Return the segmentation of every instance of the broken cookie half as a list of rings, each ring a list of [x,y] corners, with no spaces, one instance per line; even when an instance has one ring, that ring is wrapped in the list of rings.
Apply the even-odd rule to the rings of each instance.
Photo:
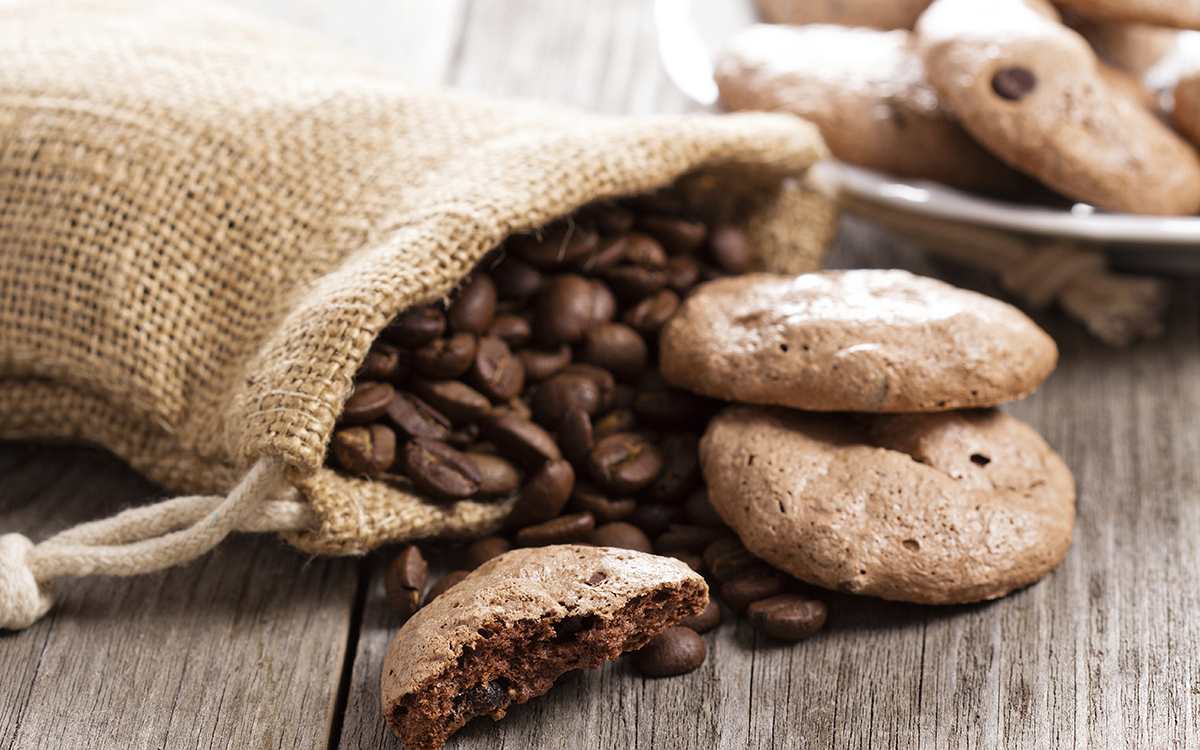
[[[509,706],[547,692],[561,675],[573,670],[594,668],[644,644],[654,635],[682,619],[700,613],[709,601],[706,581],[680,560],[620,549],[570,545],[515,550],[490,560],[414,615],[394,637],[384,663],[381,684],[383,711],[387,722],[409,750],[434,750],[443,746],[447,738],[474,717],[486,714],[500,720]]]

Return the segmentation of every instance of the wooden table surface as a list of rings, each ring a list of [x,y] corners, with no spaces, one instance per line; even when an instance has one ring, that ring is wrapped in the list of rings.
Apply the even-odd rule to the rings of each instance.
[[[1066,562],[1046,580],[996,602],[933,608],[830,593],[828,624],[817,636],[793,646],[771,642],[740,622],[706,634],[710,657],[697,672],[671,679],[645,679],[623,662],[612,663],[511,711],[504,721],[478,720],[450,739],[450,748],[1039,748],[1200,747],[1200,355],[1196,278],[1175,277],[1165,335],[1120,351],[1096,342],[1056,310],[1034,314],[1061,346],[1060,367],[1037,393],[1004,409],[1037,428],[1074,471],[1078,484],[1078,523]],[[0,748],[398,748],[381,715],[378,684],[383,655],[398,625],[384,601],[380,576],[388,550],[359,559],[309,559],[274,538],[239,535],[192,564],[145,577],[64,580],[56,609],[26,631],[0,634]],[[418,79],[502,95],[550,99],[594,110],[632,113],[700,110],[672,86],[657,59],[651,0],[564,2],[560,0],[341,0],[241,0],[243,5],[323,32]],[[85,448],[0,442],[0,531],[20,531],[35,539],[162,494],[107,453]],[[989,292],[993,281],[981,273],[944,264],[862,222],[846,218],[828,264],[835,266],[900,266]]]

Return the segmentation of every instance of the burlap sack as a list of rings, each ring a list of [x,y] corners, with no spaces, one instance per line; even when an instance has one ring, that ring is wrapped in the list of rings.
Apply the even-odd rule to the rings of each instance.
[[[0,437],[90,441],[106,447],[171,492],[197,493],[71,530],[35,546],[18,533],[0,537],[0,627],[23,627],[47,609],[54,576],[148,571],[195,557],[235,529],[278,530],[305,552],[354,554],[393,540],[486,533],[508,512],[508,504],[432,504],[380,482],[347,478],[321,466],[336,419],[372,339],[399,310],[446,295],[487,251],[515,232],[538,227],[594,199],[638,194],[682,181],[697,199],[738,203],[768,267],[797,272],[817,268],[833,222],[831,206],[795,183],[823,150],[814,129],[794,118],[773,115],[617,117],[415,87],[316,37],[216,5],[145,0],[0,2]]]

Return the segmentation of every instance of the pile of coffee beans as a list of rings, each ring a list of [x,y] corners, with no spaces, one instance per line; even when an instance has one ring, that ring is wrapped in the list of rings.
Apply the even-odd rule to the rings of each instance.
[[[697,442],[721,403],[666,384],[657,371],[657,333],[692,288],[705,280],[748,271],[753,257],[747,238],[734,224],[708,222],[689,212],[681,195],[663,192],[637,199],[592,204],[538,232],[513,236],[491,253],[444,303],[412,307],[390,322],[365,359],[331,444],[331,464],[340,471],[408,486],[435,502],[516,500],[503,534],[475,541],[460,554],[464,571],[513,547],[585,542],[676,556],[710,578],[723,601],[772,637],[793,640],[815,633],[825,619],[824,605],[796,593],[795,581],[750,556],[708,504],[699,466]],[[412,597],[426,585],[427,569],[415,562],[416,547],[408,546],[388,572],[388,595],[402,617],[449,586],[438,581],[419,603]],[[716,603],[690,627],[701,632],[721,622]],[[674,673],[657,658],[645,657],[657,674]]]

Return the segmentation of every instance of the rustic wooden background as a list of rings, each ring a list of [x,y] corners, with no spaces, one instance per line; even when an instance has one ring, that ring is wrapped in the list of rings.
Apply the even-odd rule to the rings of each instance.
[[[1178,277],[1164,337],[1120,351],[1099,344],[1054,310],[1036,315],[1062,348],[1060,368],[1039,392],[1005,409],[1036,427],[1063,456],[1078,478],[1078,523],[1072,548],[1061,568],[1041,583],[993,603],[931,608],[829,594],[829,623],[819,635],[793,646],[770,642],[743,624],[727,624],[706,636],[711,655],[701,670],[675,679],[644,679],[622,662],[613,663],[512,711],[504,722],[477,721],[450,739],[450,748],[662,748],[1179,748],[1200,746],[1200,352],[1197,279]],[[56,610],[26,631],[0,634],[0,748],[399,748],[380,716],[378,682],[383,655],[398,624],[386,608],[380,576],[388,551],[353,560],[308,559],[274,539],[240,535],[194,563],[153,576],[63,581]],[[699,111],[668,81],[657,58],[650,0],[436,0],[241,0],[239,4],[327,34],[420,80],[508,96],[550,99],[593,110],[628,113]],[[19,530],[34,539],[160,495],[158,490],[104,452],[84,448],[0,442],[0,530]],[[900,266],[988,292],[993,281],[978,272],[942,263],[864,223],[846,218],[829,263],[835,266]]]

